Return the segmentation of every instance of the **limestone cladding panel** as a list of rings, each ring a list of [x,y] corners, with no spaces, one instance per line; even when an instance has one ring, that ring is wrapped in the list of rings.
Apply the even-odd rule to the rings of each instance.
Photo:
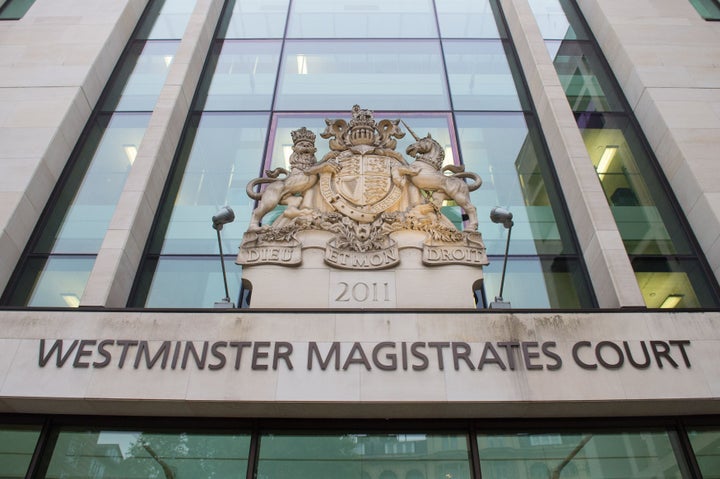
[[[77,0],[38,0],[21,20],[0,22],[0,146],[0,173],[0,195],[3,199],[0,215],[0,249],[3,253],[0,265],[0,288],[4,288],[45,204],[87,121],[91,112],[148,0],[129,0],[109,2],[89,2]]]
[[[720,278],[720,170],[717,166],[717,153],[720,148],[720,23],[704,21],[689,2],[672,0],[641,0],[629,2],[620,0],[578,0],[579,4],[643,129],[716,276]]]
[[[0,408],[3,412],[179,415],[183,416],[404,417],[597,416],[612,415],[717,414],[720,410],[720,366],[716,360],[720,344],[719,313],[608,312],[555,314],[530,313],[500,314],[465,312],[414,313],[360,312],[183,312],[173,313],[82,311],[3,311],[0,334]]]

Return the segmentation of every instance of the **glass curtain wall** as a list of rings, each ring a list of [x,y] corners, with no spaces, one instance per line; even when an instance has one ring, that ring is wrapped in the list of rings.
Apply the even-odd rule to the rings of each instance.
[[[16,20],[22,18],[27,12],[36,0],[0,0],[0,20]]]
[[[707,271],[670,191],[640,130],[596,43],[592,38],[573,3],[569,0],[529,0],[531,6],[586,145],[587,150],[602,186],[629,256],[646,305],[651,308],[705,308],[718,306],[715,281]]]
[[[498,8],[494,1],[405,0],[396,2],[295,0],[290,1],[229,0],[186,126],[186,132],[129,305],[139,307],[210,307],[224,294],[217,241],[210,219],[226,203],[236,211],[236,221],[224,227],[222,237],[232,301],[241,304],[241,271],[232,261],[255,204],[245,195],[245,184],[267,169],[286,165],[292,130],[305,126],[318,136],[325,128],[324,118],[346,118],[355,104],[375,111],[375,118],[401,118],[420,135],[429,132],[445,146],[447,161],[466,164],[468,170],[478,172],[486,182],[473,198],[482,218],[481,229],[493,262],[485,273],[488,295],[497,293],[507,232],[488,220],[492,206],[510,207],[516,219],[506,291],[514,307],[543,308],[592,307],[593,301],[541,138],[506,34],[497,25]],[[443,211],[460,226],[463,212],[448,203]],[[316,143],[318,159],[329,149],[321,139]],[[400,152],[413,140],[408,136],[397,144]]]
[[[29,252],[21,261],[5,297],[4,304],[26,306],[77,307],[121,193],[158,97],[196,0],[154,0],[150,4],[115,71],[44,212],[43,217],[35,231]]]

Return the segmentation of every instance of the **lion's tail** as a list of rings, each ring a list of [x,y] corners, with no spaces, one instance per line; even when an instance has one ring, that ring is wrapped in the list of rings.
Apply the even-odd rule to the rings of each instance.
[[[262,195],[262,191],[255,191],[255,188],[259,185],[270,183],[272,183],[279,180],[281,178],[277,178],[282,174],[289,175],[289,173],[285,168],[279,167],[272,170],[265,170],[267,177],[259,178],[252,180],[247,184],[246,188],[246,192],[249,197],[254,200],[259,200]]]

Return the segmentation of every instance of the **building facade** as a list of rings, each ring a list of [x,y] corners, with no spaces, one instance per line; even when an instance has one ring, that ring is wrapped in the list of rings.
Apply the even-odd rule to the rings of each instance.
[[[720,287],[720,168],[720,8],[714,0],[424,0],[319,2],[314,0],[37,0],[0,2],[0,284],[0,413],[0,474],[4,477],[165,477],[354,477],[365,479],[624,477],[720,478]],[[234,260],[257,203],[247,195],[247,183],[276,168],[288,168],[298,128],[310,130],[319,159],[331,156],[333,119],[349,119],[355,105],[373,112],[376,119],[398,119],[397,153],[427,132],[441,146],[445,161],[481,175],[483,185],[470,193],[490,264],[477,269],[477,282],[438,265],[401,273],[393,269],[330,269],[308,279],[308,264],[269,267],[262,282]],[[460,231],[474,229],[468,209],[446,200],[438,211]],[[213,216],[226,204],[234,209],[235,220],[213,230]],[[490,210],[499,206],[513,213],[512,227],[491,221]],[[261,218],[264,225],[285,214],[280,206]],[[318,305],[316,277],[327,282]]]

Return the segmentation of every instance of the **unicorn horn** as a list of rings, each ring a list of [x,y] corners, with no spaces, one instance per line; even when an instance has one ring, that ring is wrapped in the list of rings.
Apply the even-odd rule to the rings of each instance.
[[[416,141],[420,141],[420,139],[415,133],[404,121],[405,120],[401,120],[401,121],[414,138]]]

